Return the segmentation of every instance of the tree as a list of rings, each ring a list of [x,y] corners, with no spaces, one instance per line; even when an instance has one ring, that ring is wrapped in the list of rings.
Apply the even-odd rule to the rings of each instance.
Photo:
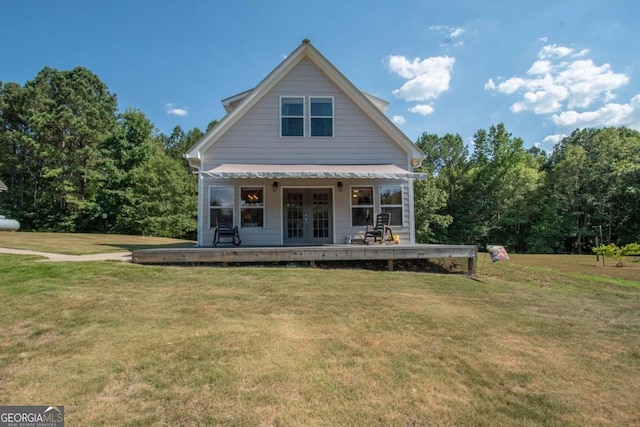
[[[19,180],[20,207],[20,220],[26,228],[35,228],[47,230],[84,231],[91,229],[91,223],[98,211],[95,201],[101,180],[97,165],[100,161],[99,145],[112,132],[115,122],[116,99],[98,77],[85,68],[78,67],[70,71],[60,71],[46,67],[20,90],[16,84],[5,85],[4,96],[7,107],[4,113],[3,143],[8,143],[13,154],[2,167],[17,168],[12,178]]]
[[[147,163],[157,150],[157,146],[153,139],[153,125],[147,117],[139,110],[129,109],[118,115],[117,125],[111,137],[107,138],[101,146],[105,160],[101,166],[104,174],[104,186],[98,198],[101,209],[101,214],[94,231],[110,232],[127,234],[131,233],[130,226],[136,200],[134,186],[136,177],[132,175],[133,171]]]
[[[526,240],[529,230],[531,213],[527,208],[528,204],[527,200],[536,190],[540,184],[542,176],[539,169],[540,161],[524,149],[522,139],[513,137],[500,122],[487,131],[483,129],[478,130],[474,136],[474,151],[462,180],[463,191],[453,201],[454,221],[451,228],[459,243],[467,242],[482,244],[497,242],[520,251],[526,251]]]
[[[433,179],[417,183],[415,187],[417,237],[420,242],[445,242],[450,240],[448,227],[453,220],[455,212],[453,207],[465,173],[468,167],[468,151],[459,135],[447,134],[443,137],[425,132],[415,144],[425,153],[426,157],[422,164],[424,172],[432,175]]]
[[[609,243],[623,244],[635,241],[640,237],[639,197],[640,193],[640,133],[626,128],[605,128],[603,129],[584,129],[575,131],[559,143],[550,159],[548,192],[558,198],[558,217],[567,219],[562,225],[563,233],[566,237],[566,251],[582,253],[593,242],[594,228],[602,226],[607,231],[605,240]]]

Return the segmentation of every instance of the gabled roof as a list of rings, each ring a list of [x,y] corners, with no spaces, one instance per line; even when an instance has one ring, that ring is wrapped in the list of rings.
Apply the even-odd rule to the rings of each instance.
[[[228,131],[233,125],[263,97],[304,58],[308,58],[368,116],[395,142],[411,156],[412,164],[419,164],[424,158],[422,151],[392,122],[385,115],[379,107],[384,105],[385,101],[364,93],[358,89],[328,60],[309,42],[306,38],[300,45],[253,89],[223,100],[223,104],[228,113],[221,121],[201,138],[185,155],[191,166],[200,169],[202,153],[206,150]]]

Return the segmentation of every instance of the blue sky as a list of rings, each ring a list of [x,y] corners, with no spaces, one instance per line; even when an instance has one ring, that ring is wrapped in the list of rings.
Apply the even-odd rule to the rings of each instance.
[[[186,131],[196,126],[204,129],[209,121],[225,116],[220,100],[254,87],[306,38],[359,88],[392,102],[386,114],[414,141],[424,132],[440,134],[459,133],[469,144],[475,131],[502,122],[513,135],[524,139],[526,147],[537,145],[549,152],[558,140],[576,128],[623,125],[640,130],[640,3],[636,0],[540,0],[536,1],[460,0],[354,0],[212,1],[124,0],[96,1],[6,0],[0,5],[2,50],[0,81],[24,84],[46,66],[65,71],[81,65],[96,73],[118,98],[119,109],[136,108],[142,110],[161,132],[169,133],[178,124]]]

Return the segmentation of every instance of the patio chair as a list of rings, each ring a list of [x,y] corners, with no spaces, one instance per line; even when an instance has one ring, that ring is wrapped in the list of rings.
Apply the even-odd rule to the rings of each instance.
[[[380,213],[376,215],[375,226],[367,225],[365,230],[364,243],[369,244],[368,238],[373,237],[375,244],[379,238],[381,242],[384,242],[385,237],[389,236],[389,240],[393,241],[394,237],[390,227],[391,213]]]
[[[233,225],[231,218],[225,217],[221,218],[217,218],[216,223],[216,227],[214,233],[214,237],[213,244],[214,248],[219,243],[223,243],[220,239],[226,238],[231,240],[225,243],[231,243],[235,246],[239,246],[241,244],[241,240],[239,234],[238,227]]]

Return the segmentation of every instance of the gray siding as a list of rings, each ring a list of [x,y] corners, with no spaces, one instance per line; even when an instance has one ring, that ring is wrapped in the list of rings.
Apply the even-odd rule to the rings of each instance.
[[[225,163],[286,164],[394,164],[402,168],[407,168],[409,155],[353,102],[309,59],[305,58],[270,91],[261,99],[204,153],[202,167],[205,171]],[[374,186],[375,211],[379,213],[379,185],[399,184],[403,185],[403,226],[393,227],[394,234],[399,234],[402,243],[410,243],[411,219],[408,183],[400,180],[342,180],[343,191],[337,191],[337,179],[278,179],[279,187],[275,193],[271,187],[273,180],[249,179],[217,180],[202,176],[200,196],[200,215],[199,246],[211,246],[214,232],[210,226],[209,189],[210,185],[233,185],[235,190],[235,223],[240,225],[240,207],[239,202],[240,186],[260,185],[265,187],[265,228],[240,228],[243,246],[270,246],[283,244],[283,212],[282,189],[288,187],[316,187],[333,189],[333,243],[344,243],[347,235],[357,235],[364,227],[351,227],[351,200],[350,187],[356,185]],[[334,138],[280,138],[280,125],[279,104],[281,96],[305,96],[305,134],[308,134],[308,96],[334,96]]]
[[[204,155],[203,171],[224,163],[327,164],[379,164],[390,163],[406,169],[409,155],[393,141],[364,113],[310,60],[305,58],[212,146]],[[280,96],[334,96],[334,106],[335,134],[333,138],[280,138],[279,107]],[[305,133],[308,133],[308,121],[305,121]]]
[[[374,212],[380,212],[379,195],[379,185],[403,185],[403,225],[392,227],[394,234],[398,234],[402,243],[410,243],[410,220],[408,183],[391,180],[342,180],[343,190],[338,192],[337,185],[337,180],[325,179],[278,179],[279,188],[275,193],[272,189],[273,180],[251,179],[221,180],[205,179],[203,183],[203,190],[201,194],[204,206],[201,225],[202,239],[199,246],[211,246],[213,239],[213,230],[210,226],[210,212],[208,204],[209,187],[213,185],[233,186],[235,194],[234,221],[236,225],[240,225],[240,205],[239,201],[240,187],[245,186],[263,186],[265,190],[265,211],[264,228],[239,228],[243,246],[270,246],[282,244],[283,236],[283,203],[282,196],[284,188],[300,188],[304,187],[331,188],[333,195],[333,243],[343,244],[347,235],[355,236],[365,228],[361,226],[351,227],[351,199],[350,186],[374,186]]]

